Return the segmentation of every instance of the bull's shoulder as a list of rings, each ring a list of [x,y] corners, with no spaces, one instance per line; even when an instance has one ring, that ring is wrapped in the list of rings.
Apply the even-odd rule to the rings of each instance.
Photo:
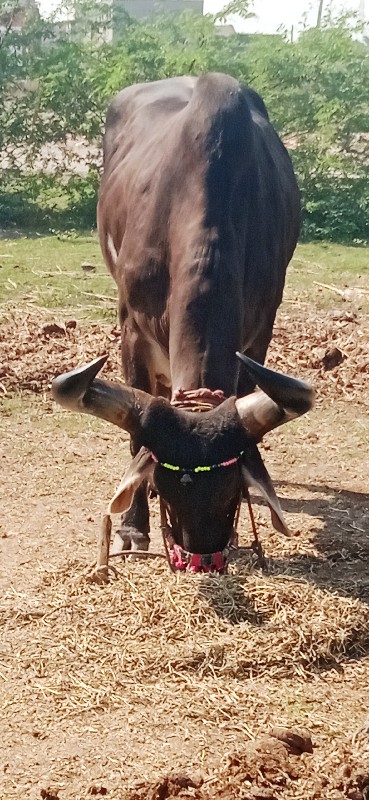
[[[134,90],[136,87],[132,86],[128,86],[115,95],[108,107],[106,115],[106,129],[108,129],[124,114],[127,107],[135,94]]]

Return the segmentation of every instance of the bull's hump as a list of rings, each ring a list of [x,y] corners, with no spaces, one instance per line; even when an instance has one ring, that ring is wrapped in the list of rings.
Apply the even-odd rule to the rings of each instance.
[[[139,116],[147,111],[151,114],[174,111],[188,103],[192,96],[198,78],[183,76],[156,81],[149,83],[135,84],[124,89],[115,96],[110,105],[107,112],[106,129],[120,124],[124,124],[135,116]]]
[[[209,119],[221,109],[234,103],[236,97],[241,95],[241,87],[237,80],[222,73],[209,73],[199,77],[186,76],[171,78],[144,84],[136,84],[123,90],[114,98],[108,110],[106,125],[107,132],[112,127],[124,125],[135,120],[138,124],[149,115],[154,122],[156,116],[171,116],[181,111],[187,106],[191,116],[197,108],[202,119]]]

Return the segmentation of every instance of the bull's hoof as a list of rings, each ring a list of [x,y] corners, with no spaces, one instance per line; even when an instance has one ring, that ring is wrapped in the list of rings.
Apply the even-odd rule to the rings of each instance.
[[[116,531],[110,552],[111,555],[118,555],[124,551],[130,550],[132,553],[131,559],[134,560],[134,551],[149,551],[150,538],[146,535],[138,531],[134,528],[129,527],[125,527],[117,531]],[[126,556],[122,556],[124,559]]]
[[[120,531],[116,531],[114,537],[110,550],[110,555],[118,555],[120,552],[131,549],[131,540],[128,534],[124,534]]]

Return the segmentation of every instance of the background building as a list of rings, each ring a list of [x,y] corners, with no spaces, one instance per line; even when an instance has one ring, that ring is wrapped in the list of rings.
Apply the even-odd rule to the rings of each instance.
[[[202,15],[203,13],[203,0],[113,0],[113,5],[116,10],[125,10],[131,16],[138,19],[152,16],[157,13],[163,13],[176,12],[180,13],[185,10],[190,10]]]
[[[0,15],[0,36],[10,30],[15,33],[21,33],[25,25],[33,18],[39,18],[39,9],[36,0],[23,0],[17,3],[11,2],[3,4],[2,3]]]

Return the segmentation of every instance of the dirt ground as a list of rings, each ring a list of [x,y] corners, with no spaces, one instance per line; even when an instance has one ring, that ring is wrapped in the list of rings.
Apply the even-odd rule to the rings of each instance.
[[[246,507],[241,510],[240,549],[227,577],[171,575],[163,558],[117,565],[117,576],[105,588],[88,584],[87,572],[94,559],[99,520],[129,458],[128,438],[98,420],[70,415],[52,405],[48,387],[54,374],[107,351],[111,354],[106,374],[119,377],[119,337],[112,324],[84,324],[74,317],[26,306],[2,309],[0,383],[3,394],[1,409],[0,621],[2,633],[0,656],[0,800],[86,800],[93,795],[123,800],[179,798],[215,798],[367,800],[369,796],[369,556],[368,431],[369,317],[349,304],[317,313],[299,304],[284,306],[279,316],[268,363],[312,381],[318,393],[315,411],[266,437],[260,450],[271,473],[293,536],[287,539],[272,531],[266,506],[255,496],[255,515],[267,557],[268,574],[261,574],[248,549],[251,533]],[[152,501],[152,551],[162,553],[157,501]],[[294,740],[277,730],[276,726],[296,731]]]

